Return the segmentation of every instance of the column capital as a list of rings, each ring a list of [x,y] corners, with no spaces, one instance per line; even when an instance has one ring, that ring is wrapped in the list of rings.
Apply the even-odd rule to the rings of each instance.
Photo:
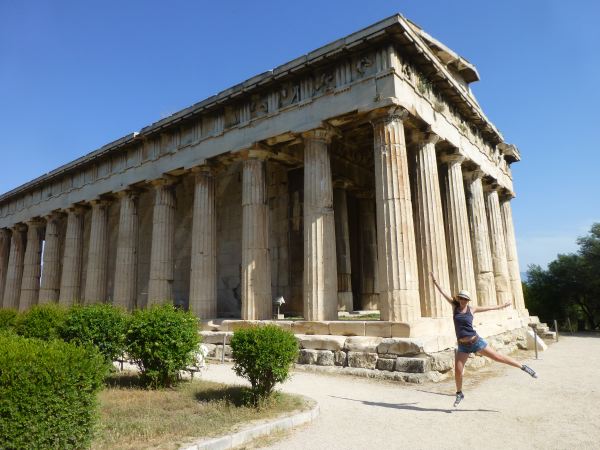
[[[506,188],[501,188],[499,192],[500,200],[503,201],[510,201],[516,197],[515,193]]]
[[[353,184],[352,181],[344,178],[335,178],[332,183],[332,187],[335,189],[347,189],[354,185]]]
[[[44,220],[47,222],[58,220],[64,217],[65,213],[64,212],[59,210],[55,210],[43,216]]]
[[[178,178],[174,176],[166,174],[165,173],[162,177],[152,180],[148,182],[156,189],[160,187],[172,187],[179,182]]]
[[[440,159],[444,163],[445,163],[450,167],[456,164],[462,164],[467,158],[463,155],[459,153],[452,153],[450,154],[446,154],[442,155]]]
[[[373,111],[369,114],[369,120],[373,127],[381,123],[386,124],[397,121],[404,122],[410,115],[409,111],[405,108],[400,106],[393,106],[384,108]]]
[[[88,205],[80,204],[75,204],[71,206],[66,208],[65,211],[68,213],[72,213],[78,215],[84,214],[89,208],[89,206]]]
[[[119,199],[121,199],[125,197],[129,197],[133,199],[134,200],[138,198],[142,191],[142,189],[135,187],[129,187],[121,191],[116,192],[114,195]]]
[[[483,177],[483,188],[485,193],[495,192],[500,193],[501,188],[496,179],[487,177]]]
[[[482,179],[485,174],[480,168],[470,170],[466,170],[464,173],[465,178],[469,181],[475,181],[479,179]]]
[[[15,224],[10,228],[13,234],[15,233],[27,231],[27,226],[23,223],[18,223],[16,224]]]
[[[209,164],[202,164],[204,165],[195,166],[190,169],[190,172],[195,175],[210,176],[214,176],[216,169],[213,165]]]
[[[46,222],[43,218],[39,217],[35,217],[30,219],[26,222],[27,227],[31,228],[32,227],[41,227],[45,226]]]
[[[0,228],[0,237],[6,237],[11,234],[11,230],[6,228]]]
[[[91,204],[92,209],[99,208],[105,208],[109,206],[112,202],[109,200],[105,198],[97,198],[99,199],[94,199],[89,201],[90,206]]]
[[[414,131],[411,136],[411,140],[413,144],[420,145],[437,144],[441,139],[439,135],[434,132],[430,130],[425,130],[423,131]]]
[[[322,141],[328,144],[332,142],[332,138],[341,136],[341,132],[332,126],[325,124],[323,126],[310,130],[301,133],[301,137],[305,140],[311,140]]]

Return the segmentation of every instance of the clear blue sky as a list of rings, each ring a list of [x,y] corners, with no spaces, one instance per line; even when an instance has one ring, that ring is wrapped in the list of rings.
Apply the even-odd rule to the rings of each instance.
[[[482,80],[472,85],[480,104],[508,141],[519,146],[523,160],[513,166],[517,196],[513,207],[522,271],[531,263],[545,265],[558,254],[576,250],[575,238],[586,233],[593,222],[600,222],[600,148],[598,132],[600,125],[600,2],[579,0],[431,1],[354,0],[334,1],[167,1],[22,1],[0,0],[0,192],[5,192],[124,135],[246,79],[398,12],[416,23],[477,66]]]

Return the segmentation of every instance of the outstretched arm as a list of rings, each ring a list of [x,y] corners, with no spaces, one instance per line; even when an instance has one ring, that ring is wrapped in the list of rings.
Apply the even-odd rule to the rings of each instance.
[[[490,306],[482,306],[472,307],[470,308],[472,313],[473,314],[479,312],[483,312],[493,310],[497,310],[505,308],[511,306],[511,302],[507,302],[502,305]]]
[[[440,286],[433,273],[431,272],[430,271],[430,275],[434,284],[440,293],[449,303],[454,304],[453,302],[453,298],[444,291]]]

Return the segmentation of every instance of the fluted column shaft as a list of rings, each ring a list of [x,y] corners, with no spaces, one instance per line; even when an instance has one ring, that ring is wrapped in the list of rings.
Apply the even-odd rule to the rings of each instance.
[[[380,294],[379,299],[382,320],[411,322],[421,317],[419,294],[419,283],[413,214],[408,169],[405,135],[403,121],[407,115],[407,111],[398,111],[373,121],[374,131],[374,157],[377,217],[377,232]]]
[[[65,240],[59,298],[59,303],[64,306],[71,306],[81,300],[81,270],[83,258],[83,236],[84,214],[85,210],[81,207],[75,207],[68,210]]]
[[[26,238],[25,232],[27,228],[22,224],[17,224],[12,229],[12,234],[10,251],[3,302],[3,306],[6,308],[18,309],[19,305],[20,293],[23,275],[23,269],[25,252]]]
[[[486,204],[488,212],[488,223],[489,229],[496,290],[497,300],[498,304],[503,304],[508,301],[515,307],[511,288],[506,253],[506,241],[500,209],[498,191],[494,185],[488,190],[486,190]]]
[[[251,159],[243,161],[242,208],[242,304],[241,315],[243,320],[265,320],[272,319],[271,278],[269,244],[268,207],[266,203],[266,194],[264,161],[257,159]]]
[[[506,197],[501,200],[500,205],[504,228],[506,241],[507,259],[511,288],[515,307],[520,310],[526,310],[524,299],[518,257],[516,240],[511,206],[510,202],[512,198]]]
[[[342,188],[337,188],[333,190],[333,198],[336,246],[338,291],[337,295],[338,301],[337,307],[339,311],[353,311],[353,301],[351,277],[351,258],[350,251],[349,232],[346,189]]]
[[[11,237],[10,231],[6,229],[0,229],[0,307],[4,307],[3,299],[4,295],[4,289],[6,284],[6,280],[10,253]]]
[[[115,270],[113,303],[128,310],[134,309],[136,305],[137,293],[138,249],[138,241],[139,219],[137,202],[138,192],[127,190],[117,194],[120,198],[120,208],[119,223],[117,243],[117,252]]]
[[[100,200],[91,202],[92,206],[91,227],[89,242],[87,266],[86,283],[84,297],[85,304],[100,303],[106,301],[107,288],[108,244],[108,202]]]
[[[465,158],[459,154],[446,157],[448,171],[445,179],[447,212],[448,240],[450,275],[450,284],[453,294],[463,289],[468,290],[471,295],[471,304],[477,305],[477,295],[472,248],[467,207],[462,170],[462,163]]]
[[[39,298],[39,303],[42,304],[53,302],[57,302],[59,298],[61,275],[61,216],[58,214],[53,214],[46,217],[46,224],[45,241],[43,257],[43,270]]]
[[[359,197],[359,202],[358,206],[359,214],[360,258],[360,264],[361,270],[360,277],[361,297],[360,302],[362,310],[379,310],[377,242],[375,203],[373,197]]]
[[[19,307],[19,311],[24,311],[29,309],[38,303],[39,295],[41,272],[42,241],[44,222],[39,220],[28,221],[27,241],[24,259],[23,273],[20,296]]]
[[[217,317],[217,247],[216,232],[217,228],[215,200],[216,202],[214,173],[207,167],[201,167],[196,170],[193,213],[190,289],[190,300],[189,304],[190,310],[203,319],[212,319]]]
[[[304,319],[309,320],[337,320],[337,268],[335,238],[335,226],[333,204],[332,179],[328,146],[331,141],[331,133],[324,129],[317,129],[303,134],[305,146],[304,151]]]
[[[419,276],[421,299],[421,310],[423,316],[436,318],[449,316],[450,308],[448,302],[444,299],[435,286],[429,272],[434,273],[442,286],[450,286],[449,277],[446,242],[435,144],[440,140],[438,136],[432,133],[419,133],[415,135],[418,139],[416,154],[416,185],[417,215],[416,220],[418,241],[417,250],[419,257]]]
[[[467,205],[468,209],[475,274],[478,301],[479,305],[488,306],[497,304],[495,283],[491,252],[485,203],[483,191],[482,180],[483,172],[478,170],[469,174],[466,179],[467,195]]]
[[[152,245],[151,250],[150,273],[148,300],[148,306],[155,304],[173,302],[174,260],[174,245],[175,211],[176,206],[175,197],[175,189],[173,185],[173,180],[158,180],[154,182],[155,190],[155,198],[153,216]]]

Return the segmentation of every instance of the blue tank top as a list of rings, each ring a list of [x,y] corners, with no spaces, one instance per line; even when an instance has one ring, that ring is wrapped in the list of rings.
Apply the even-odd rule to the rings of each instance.
[[[453,315],[454,325],[457,338],[458,339],[466,337],[476,336],[477,334],[472,325],[473,317],[469,307],[467,305],[467,311],[462,314],[459,310],[459,305],[454,305]]]

